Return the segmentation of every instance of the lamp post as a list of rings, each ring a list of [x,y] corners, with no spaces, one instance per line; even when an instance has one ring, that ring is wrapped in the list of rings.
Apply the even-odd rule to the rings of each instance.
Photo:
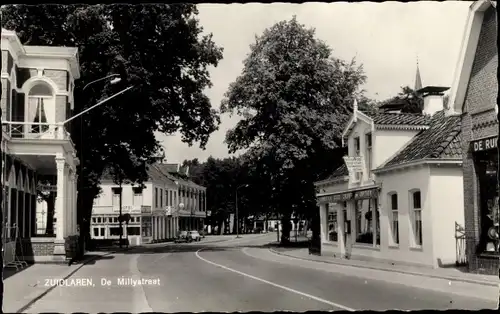
[[[107,98],[93,106],[71,117],[60,124],[61,127],[78,117],[80,117],[80,139],[81,137],[80,145],[84,144],[83,143],[83,114],[91,110],[100,105],[132,88],[130,87],[117,93]],[[91,85],[98,82],[113,78],[109,83],[111,84],[115,84],[121,81],[120,75],[116,74],[112,74],[92,81],[87,84],[82,88],[82,93]],[[83,153],[82,155],[83,149],[81,152],[80,174],[83,174]],[[83,237],[89,234],[84,230]],[[82,237],[83,244],[82,242],[82,247],[84,247],[85,241]],[[82,226],[86,226],[83,224],[82,222]],[[120,244],[121,246],[121,241]]]
[[[180,202],[182,203],[179,203],[178,207],[179,205],[179,210],[182,210],[184,207],[184,203]]]
[[[235,211],[236,229],[236,238],[240,238],[239,233],[239,223],[238,200],[238,190],[241,188],[250,186],[248,184],[244,184],[242,185],[241,185],[236,188],[235,203]]]

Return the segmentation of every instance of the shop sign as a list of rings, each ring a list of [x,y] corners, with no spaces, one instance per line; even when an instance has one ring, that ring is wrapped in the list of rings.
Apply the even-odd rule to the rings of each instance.
[[[377,197],[378,191],[377,193],[377,189],[368,189],[370,190],[366,190],[358,191],[354,192],[354,199],[356,200],[365,199],[369,199]]]
[[[343,193],[332,195],[322,196],[318,197],[318,202],[321,203],[329,203],[342,202],[347,201],[352,199],[353,195],[352,191],[347,193]]]
[[[378,191],[377,193],[377,189],[367,189],[369,190],[364,190],[351,192],[343,193],[332,195],[322,196],[318,197],[318,203],[331,203],[342,202],[346,201],[351,200],[369,199],[377,197]]]
[[[347,168],[348,168],[349,173],[352,173],[363,172],[364,168],[364,162],[363,157],[359,156],[352,157],[344,156],[343,158]]]
[[[38,191],[43,192],[57,192],[57,185],[47,184],[38,183],[37,188]]]
[[[478,152],[487,150],[492,149],[496,149],[497,147],[497,142],[498,138],[496,137],[497,136],[493,137],[472,141],[471,144],[473,152]]]
[[[141,207],[141,213],[149,213],[153,212],[151,210],[151,206],[147,206],[143,205]]]

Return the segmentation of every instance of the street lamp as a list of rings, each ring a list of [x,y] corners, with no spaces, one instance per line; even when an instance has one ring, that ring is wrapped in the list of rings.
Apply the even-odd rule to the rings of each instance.
[[[235,207],[236,219],[236,238],[240,238],[239,234],[239,230],[238,205],[238,190],[241,188],[250,186],[248,184],[244,184],[239,186],[236,189]]]
[[[83,142],[83,115],[89,111],[101,105],[115,97],[127,91],[133,87],[133,85],[99,102],[95,105],[90,107],[71,117],[58,125],[62,127],[67,123],[79,117],[80,117],[80,135],[81,139],[80,144],[81,146]],[[116,74],[113,74],[97,79],[88,83],[82,88],[82,92],[86,90],[89,86],[95,83],[108,79],[112,78],[109,83],[111,84],[115,84],[121,81],[120,75]],[[122,230],[120,233],[120,248],[122,244]],[[80,169],[81,175],[83,168],[83,161],[80,164]],[[120,216],[121,214],[121,191],[120,192]],[[85,244],[85,242],[82,238],[83,244]],[[119,227],[122,228],[121,222]],[[121,184],[119,188],[121,189]]]

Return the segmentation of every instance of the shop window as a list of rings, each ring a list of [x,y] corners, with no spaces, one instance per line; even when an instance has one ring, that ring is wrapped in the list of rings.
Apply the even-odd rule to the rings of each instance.
[[[411,191],[410,193],[411,197],[410,201],[412,213],[412,225],[414,240],[414,246],[420,247],[423,241],[422,226],[422,217],[421,196],[421,192],[417,190],[418,191]]]
[[[387,196],[389,196],[389,207],[391,210],[391,229],[392,241],[394,245],[398,245],[399,243],[399,225],[398,204],[398,197],[397,193],[391,193]]]
[[[497,180],[498,158],[496,149],[492,149],[483,152],[475,153],[474,155],[479,192],[478,203],[480,210],[480,238],[478,251],[482,252],[491,253],[499,252],[498,238],[499,220],[499,194]]]
[[[374,209],[372,206],[372,202],[368,199],[355,201],[356,233],[356,243],[360,243],[373,245],[373,240],[374,236],[372,220],[372,213]]]
[[[338,240],[338,231],[337,212],[335,208],[334,211],[330,212],[328,216],[328,223],[329,241],[337,242]]]
[[[140,227],[128,227],[127,230],[127,235],[134,236],[139,236],[140,234]]]
[[[120,227],[110,227],[109,229],[111,237],[112,236],[119,236],[120,234]]]

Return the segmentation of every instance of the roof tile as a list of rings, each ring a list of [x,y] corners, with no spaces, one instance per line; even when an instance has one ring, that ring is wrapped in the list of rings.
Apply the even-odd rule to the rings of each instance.
[[[424,159],[437,159],[458,158],[462,158],[461,139],[461,116],[450,116],[446,117],[444,111],[439,111],[432,116],[429,128],[420,132],[411,140],[409,144],[405,147],[382,167],[383,168],[413,161]]]
[[[406,113],[396,113],[378,112],[380,113],[366,114],[373,120],[376,125],[405,125],[426,126],[430,124],[431,118],[429,115],[422,114]]]

